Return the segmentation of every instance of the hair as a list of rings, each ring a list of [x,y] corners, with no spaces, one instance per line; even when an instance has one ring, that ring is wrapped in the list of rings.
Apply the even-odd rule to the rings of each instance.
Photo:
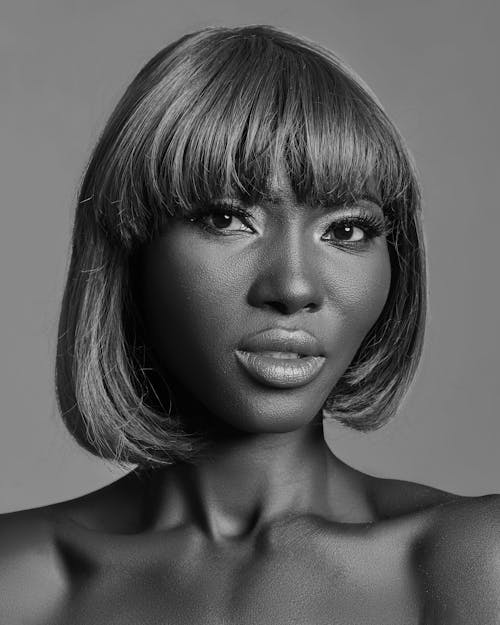
[[[271,173],[283,165],[297,200],[308,206],[357,201],[374,184],[389,226],[387,240],[391,263],[391,285],[384,309],[323,406],[323,416],[365,433],[380,427],[394,415],[416,372],[423,345],[426,308],[426,270],[421,218],[420,188],[414,166],[402,138],[369,88],[336,55],[316,44],[271,26],[255,25],[232,28],[216,26],[185,35],[156,54],[133,79],[111,115],[90,158],[81,185],[75,213],[70,264],[61,308],[56,365],[56,392],[63,419],[77,442],[95,455],[122,463],[137,463],[141,468],[192,460],[204,444],[203,437],[187,431],[175,407],[175,396],[165,402],[159,397],[169,386],[146,342],[134,290],[138,253],[174,215],[188,215],[192,207],[211,199],[232,195],[246,203],[264,199]]]

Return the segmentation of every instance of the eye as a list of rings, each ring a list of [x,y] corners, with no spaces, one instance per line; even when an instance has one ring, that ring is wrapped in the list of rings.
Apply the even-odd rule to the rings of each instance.
[[[249,223],[249,216],[247,212],[242,209],[238,208],[229,207],[225,205],[218,205],[214,204],[201,208],[195,215],[188,220],[194,223],[203,229],[216,234],[245,233],[253,233],[255,232]]]
[[[229,231],[252,231],[234,212],[226,210],[225,212],[214,211],[205,217],[206,221],[212,226],[217,229]]]
[[[365,213],[342,218],[332,223],[325,234],[322,239],[334,244],[335,243],[355,246],[366,245],[373,239],[386,233],[386,225],[383,217],[370,213],[364,214]]]
[[[356,226],[351,223],[347,222],[342,222],[344,223],[337,224],[330,228],[329,232],[333,234],[334,238],[340,241],[344,241],[353,242],[362,241],[366,238],[366,234],[364,230],[360,227]]]

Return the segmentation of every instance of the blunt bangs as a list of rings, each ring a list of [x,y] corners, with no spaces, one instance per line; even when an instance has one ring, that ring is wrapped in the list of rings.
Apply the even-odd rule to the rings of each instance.
[[[100,221],[105,230],[127,248],[140,244],[156,236],[169,216],[189,213],[194,207],[216,198],[233,197],[248,204],[265,199],[272,173],[283,165],[298,200],[307,205],[335,205],[354,202],[370,190],[387,212],[407,192],[408,168],[393,127],[369,91],[332,55],[320,48],[270,27],[247,27],[239,29],[215,29],[196,34],[158,53],[134,80],[122,101],[127,102],[133,97],[132,112],[121,124],[121,130],[94,182],[94,197],[100,212]]]
[[[206,432],[191,432],[177,408],[166,377],[147,342],[137,300],[137,251],[159,234],[173,216],[186,215],[206,202],[231,197],[249,205],[269,198],[271,180],[277,171],[286,173],[298,201],[307,206],[350,204],[369,194],[381,205],[387,220],[387,242],[391,263],[391,287],[382,313],[361,344],[357,354],[324,403],[323,416],[360,431],[376,430],[395,414],[414,377],[423,347],[427,299],[425,251],[421,220],[420,187],[411,158],[400,135],[369,88],[331,52],[304,39],[269,26],[247,26],[235,28],[213,27],[187,35],[157,53],[135,77],[114,109],[93,152],[82,181],[74,221],[71,259],[61,308],[56,369],[56,392],[63,420],[78,443],[93,454],[124,465],[157,466],[194,460],[210,443]]]

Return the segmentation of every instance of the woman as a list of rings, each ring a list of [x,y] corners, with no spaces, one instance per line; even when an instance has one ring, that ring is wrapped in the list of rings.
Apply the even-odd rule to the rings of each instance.
[[[77,442],[96,455],[138,468],[100,491],[63,503],[1,517],[2,622],[66,624],[255,624],[486,625],[500,622],[500,505],[497,497],[463,498],[416,484],[368,476],[344,464],[327,448],[322,431],[323,417],[366,432],[382,426],[395,412],[413,377],[422,348],[426,289],[418,182],[403,141],[368,88],[329,51],[270,26],[211,28],[187,35],[158,53],[133,80],[111,117],[90,160],[77,205],[71,262],[61,313],[56,378],[62,416]]]

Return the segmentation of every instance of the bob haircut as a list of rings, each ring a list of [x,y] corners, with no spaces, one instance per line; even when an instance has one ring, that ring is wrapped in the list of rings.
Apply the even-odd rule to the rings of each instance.
[[[232,28],[211,27],[186,35],[161,50],[143,67],[120,99],[94,149],[82,181],[75,214],[71,257],[60,315],[56,364],[56,391],[62,417],[77,442],[92,453],[124,465],[134,462],[143,468],[193,460],[207,442],[202,433],[188,431],[175,408],[175,399],[146,342],[135,290],[138,251],[158,234],[171,216],[189,216],[191,208],[218,197],[232,196],[247,204],[264,199],[272,172],[283,165],[297,199],[306,206],[350,204],[374,188],[388,225],[387,239],[392,271],[390,291],[384,309],[324,405],[323,416],[360,431],[376,430],[394,415],[415,374],[422,350],[426,308],[426,273],[419,184],[411,158],[400,135],[366,85],[329,50],[272,26],[255,25]]]

